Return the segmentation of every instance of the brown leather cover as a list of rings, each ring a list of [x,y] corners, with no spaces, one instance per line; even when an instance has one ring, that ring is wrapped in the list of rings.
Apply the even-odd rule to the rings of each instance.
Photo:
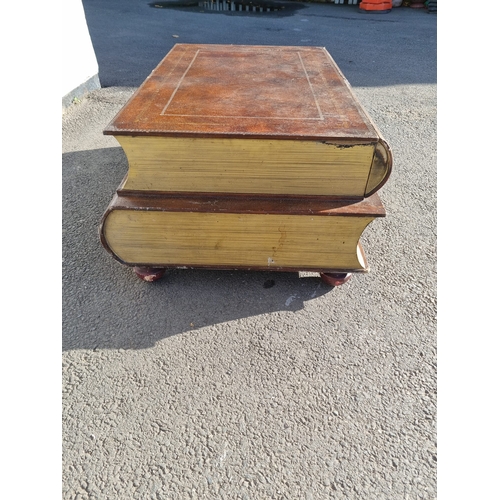
[[[313,47],[177,44],[150,75],[106,129],[104,133],[108,135],[145,135],[235,138],[239,137],[314,140],[330,140],[341,143],[358,143],[379,142],[380,134],[355,97],[349,84],[325,48]]]
[[[297,198],[291,199],[276,197],[258,197],[233,195],[217,196],[190,193],[189,195],[168,194],[164,193],[160,195],[122,193],[118,191],[114,196],[107,211],[124,209],[129,210],[162,211],[175,212],[199,212],[222,213],[251,214],[306,215],[313,217],[324,216],[385,217],[386,211],[377,193],[361,200],[357,199]]]

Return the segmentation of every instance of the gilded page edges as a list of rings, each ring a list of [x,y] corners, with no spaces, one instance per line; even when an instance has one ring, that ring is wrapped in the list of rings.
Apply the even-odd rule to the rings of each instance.
[[[368,197],[380,189],[387,181],[391,173],[393,160],[392,153],[390,147],[384,139],[380,138],[375,146],[374,153],[365,191],[365,197]]]

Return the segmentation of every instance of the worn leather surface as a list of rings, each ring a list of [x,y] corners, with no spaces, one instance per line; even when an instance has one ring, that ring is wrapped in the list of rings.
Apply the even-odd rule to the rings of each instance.
[[[176,44],[105,130],[106,135],[149,135],[242,137],[336,140],[359,143],[377,141],[379,134],[370,119],[360,106],[347,81],[325,48],[313,47]]]

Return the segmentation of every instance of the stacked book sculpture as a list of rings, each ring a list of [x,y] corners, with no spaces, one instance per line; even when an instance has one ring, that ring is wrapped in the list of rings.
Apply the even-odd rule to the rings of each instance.
[[[122,147],[128,160],[128,171],[103,217],[100,229],[101,243],[120,263],[133,267],[137,275],[148,281],[158,280],[167,268],[198,268],[319,272],[325,282],[335,285],[346,281],[352,272],[368,272],[367,261],[359,243],[362,232],[375,218],[385,216],[385,211],[376,191],[389,179],[392,163],[390,148],[356,99],[349,84],[325,48],[312,47],[176,44],[103,132],[113,135]]]

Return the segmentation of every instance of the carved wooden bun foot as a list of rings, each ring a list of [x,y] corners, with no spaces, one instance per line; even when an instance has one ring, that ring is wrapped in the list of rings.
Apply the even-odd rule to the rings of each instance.
[[[322,281],[331,286],[339,286],[349,281],[352,276],[352,273],[320,273],[320,278],[321,276]]]
[[[163,277],[165,273],[166,269],[164,268],[139,267],[138,267],[134,267],[133,269],[135,273],[138,277],[144,281],[148,282],[152,282],[157,281]]]

